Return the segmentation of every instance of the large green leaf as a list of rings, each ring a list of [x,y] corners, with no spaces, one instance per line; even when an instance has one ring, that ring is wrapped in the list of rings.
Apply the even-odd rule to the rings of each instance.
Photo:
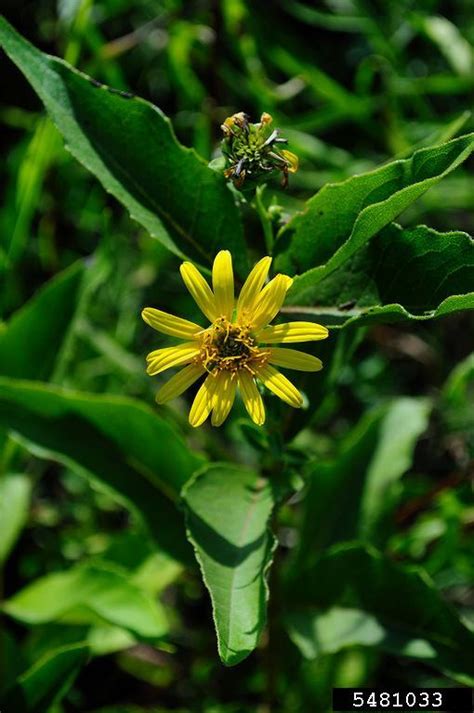
[[[297,567],[308,566],[315,561],[323,550],[334,543],[359,537],[378,544],[384,541],[390,526],[390,517],[398,498],[400,478],[411,466],[414,449],[419,437],[427,428],[431,405],[425,398],[398,398],[389,404],[367,414],[344,439],[336,457],[328,461],[316,461],[308,466],[310,485],[304,504],[304,516],[297,556]]]
[[[111,396],[99,396],[69,391],[29,382],[0,379],[0,427],[9,428],[13,434],[18,434],[32,451],[38,455],[59,460],[78,470],[112,492],[125,506],[133,509],[146,523],[156,542],[178,559],[189,556],[182,518],[174,503],[182,486],[202,461],[187,448],[184,442],[171,426],[151,410],[133,399]]]
[[[49,378],[52,372],[69,327],[76,311],[84,269],[83,262],[78,262],[51,280],[23,307],[15,313],[8,323],[0,332],[0,374],[12,377],[45,380]]]
[[[0,701],[3,710],[18,713],[44,713],[68,691],[80,668],[86,663],[88,655],[88,647],[80,644],[59,648],[44,656],[29,669],[21,675],[13,686],[8,689]]]
[[[76,567],[64,572],[50,574],[33,582],[4,603],[3,608],[9,615],[27,624],[38,624],[55,621],[64,623],[85,624],[97,623],[97,617],[107,622],[127,629],[143,637],[162,637],[168,629],[165,613],[158,601],[147,594],[129,579],[126,572],[106,564],[91,564]]]
[[[357,175],[340,183],[326,185],[311,199],[307,202],[305,211],[296,215],[281,232],[277,244],[277,267],[291,274],[304,273],[296,280],[293,293],[300,295],[342,264],[421,195],[464,161],[471,153],[474,147],[474,134],[468,134],[444,144],[419,150],[409,159],[395,161],[368,173]]]
[[[27,476],[20,474],[8,473],[0,478],[0,565],[4,562],[15,543],[27,518],[31,492],[31,481]]]
[[[200,471],[185,487],[183,494],[185,504],[188,536],[194,547],[197,559],[201,567],[203,578],[211,596],[219,653],[224,664],[233,666],[245,658],[256,646],[265,622],[265,612],[268,593],[266,574],[271,562],[274,540],[268,529],[268,520],[274,504],[274,498],[270,484],[255,472],[229,464],[214,464]]]
[[[211,170],[195,152],[180,145],[174,134],[169,121],[158,108],[143,100],[102,85],[58,59],[43,54],[18,34],[5,19],[0,18],[0,42],[9,56],[24,74],[44,103],[53,121],[61,132],[71,153],[99,178],[105,189],[125,205],[133,217],[170,250],[181,256],[188,256],[203,264],[209,263],[218,249],[226,248],[232,251],[238,270],[245,271],[246,259],[240,215],[223,177]]]
[[[415,658],[428,664],[466,685],[472,685],[474,681],[474,634],[466,628],[452,608],[444,601],[427,574],[420,570],[394,563],[380,554],[356,544],[347,544],[330,549],[312,568],[300,573],[288,583],[288,595],[291,602],[288,619],[292,636],[304,655],[312,657],[322,652],[335,651],[344,646],[356,644],[379,647],[401,656]]]
[[[392,223],[337,270],[312,284],[308,274],[296,279],[289,297],[289,302],[303,306],[302,311],[293,305],[291,309],[333,327],[355,324],[360,325],[409,319],[423,320],[441,316],[460,310],[474,309],[474,241],[468,234],[461,232],[440,233],[425,226],[407,229]]]

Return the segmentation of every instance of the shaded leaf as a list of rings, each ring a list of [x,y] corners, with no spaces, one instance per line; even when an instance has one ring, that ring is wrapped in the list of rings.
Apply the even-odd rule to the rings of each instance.
[[[19,436],[30,450],[41,457],[57,459],[82,473],[110,492],[126,506],[134,510],[145,522],[156,542],[174,557],[188,560],[190,552],[184,536],[184,522],[174,502],[182,486],[202,461],[189,450],[173,427],[149,409],[133,399],[78,393],[28,382],[0,379],[0,427],[6,427]]]
[[[441,145],[417,150],[410,159],[395,161],[370,172],[354,176],[340,183],[326,185],[312,198],[307,202],[305,211],[296,215],[281,232],[277,244],[277,267],[288,274],[303,273],[296,280],[292,290],[294,298],[307,300],[306,290],[313,290],[314,285],[345,262],[360,248],[426,191],[463,162],[471,153],[474,147],[474,134],[468,134]]]
[[[0,699],[3,692],[11,687],[22,672],[26,669],[27,665],[24,654],[21,648],[4,626],[0,632],[0,656],[1,666],[0,689]]]
[[[275,501],[269,482],[253,471],[227,464],[216,464],[201,470],[183,489],[183,498],[185,503],[188,536],[195,549],[196,557],[200,565],[205,583],[210,593],[217,635],[219,654],[224,664],[233,666],[245,658],[256,646],[265,622],[266,601],[268,597],[266,574],[271,562],[274,541],[268,529],[268,521]]]
[[[240,215],[223,177],[211,170],[195,152],[180,145],[176,139],[169,121],[159,109],[146,101],[107,87],[79,72],[63,61],[43,54],[18,34],[5,19],[0,19],[0,41],[4,49],[29,81],[44,103],[53,121],[64,137],[69,150],[84,166],[98,177],[105,189],[123,203],[133,217],[166,247],[177,255],[190,257],[202,264],[210,263],[218,249],[226,248],[232,251],[238,271],[246,272],[245,247]]]
[[[289,302],[314,305],[300,310],[292,306],[289,311],[304,314],[333,328],[353,324],[359,326],[381,322],[385,323],[411,319],[424,320],[449,314],[458,310],[474,309],[474,241],[468,234],[461,232],[440,233],[423,225],[407,230],[393,223],[386,228],[365,247],[359,251],[341,267],[313,285],[304,287],[297,279],[289,297]]]
[[[363,417],[353,430],[345,437],[335,458],[328,461],[317,461],[308,465],[310,484],[304,504],[304,517],[297,557],[298,567],[311,565],[325,548],[339,541],[362,538],[378,543],[384,542],[390,527],[390,518],[399,494],[399,479],[410,467],[415,446],[419,437],[427,427],[431,404],[427,399],[399,398]]]
[[[84,263],[78,262],[52,279],[12,317],[0,334],[0,374],[17,378],[47,380],[51,375],[76,310],[84,271]]]
[[[36,580],[4,603],[3,608],[10,616],[29,624],[39,624],[57,621],[65,623],[84,624],[96,623],[97,617],[105,621],[127,629],[144,637],[159,637],[164,635],[168,628],[165,614],[159,603],[130,581],[126,573],[103,564],[89,564],[76,567],[64,572],[54,573]]]
[[[454,367],[441,392],[440,414],[443,420],[450,430],[463,431],[474,455],[474,412],[473,408],[474,396],[474,352]]]
[[[52,651],[43,657],[18,678],[17,682],[5,693],[0,702],[4,711],[15,711],[15,713],[43,713],[66,694],[79,670],[87,662],[88,648],[83,645],[73,645]]]
[[[439,670],[463,684],[472,685],[474,678],[474,634],[465,627],[455,612],[443,599],[426,573],[414,567],[400,566],[374,551],[365,549],[358,544],[347,544],[331,548],[313,567],[300,573],[288,583],[288,591],[292,593],[291,611],[288,620],[292,636],[304,655],[312,657],[323,651],[337,650],[346,645],[359,644],[380,647],[398,655],[417,659]],[[341,616],[340,608],[346,609],[346,613]]]
[[[4,562],[8,556],[18,537],[26,521],[29,507],[31,492],[31,483],[29,478],[22,474],[7,474],[0,479],[0,565]]]

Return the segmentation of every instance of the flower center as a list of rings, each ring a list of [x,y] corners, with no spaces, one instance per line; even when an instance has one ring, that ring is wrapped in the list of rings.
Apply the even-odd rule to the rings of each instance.
[[[223,370],[234,372],[246,368],[250,373],[254,373],[254,367],[265,363],[268,357],[268,352],[259,349],[255,342],[254,338],[250,335],[249,330],[239,325],[229,322],[224,316],[214,322],[211,327],[203,332],[201,338],[200,353],[196,360],[210,373]]]

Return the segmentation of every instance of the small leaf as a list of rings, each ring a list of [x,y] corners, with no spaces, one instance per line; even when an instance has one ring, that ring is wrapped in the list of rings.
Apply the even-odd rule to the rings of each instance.
[[[365,549],[358,544],[347,544],[331,548],[315,565],[291,578],[287,585],[291,598],[291,611],[287,617],[291,635],[303,654],[312,658],[320,653],[334,651],[349,645],[375,646],[400,656],[418,659],[465,685],[474,685],[474,635],[461,621],[454,610],[445,602],[426,573],[416,568],[396,564],[375,551]]]
[[[354,176],[340,183],[326,185],[312,198],[307,202],[305,211],[296,215],[281,232],[276,246],[278,255],[277,268],[290,274],[303,273],[295,282],[292,294],[300,296],[341,265],[412,203],[469,157],[474,148],[474,134],[468,134],[441,145],[417,150],[410,159],[395,161],[370,172]]]
[[[184,534],[184,522],[174,503],[183,484],[202,463],[202,459],[194,455],[186,446],[174,428],[149,409],[133,399],[72,392],[32,382],[0,379],[0,428],[8,428],[38,457],[57,459],[90,478],[142,518],[156,542],[178,560],[190,560],[190,552]]]
[[[74,679],[82,666],[86,663],[88,655],[88,647],[81,645],[73,645],[54,650],[43,657],[18,678],[17,682],[1,697],[0,704],[5,712],[14,711],[18,713],[43,713],[50,710],[51,706],[62,698],[70,688]]]
[[[425,226],[407,229],[392,223],[341,267],[320,281],[310,284],[310,272],[296,279],[289,296],[289,302],[313,306],[300,308],[293,306],[287,310],[308,317],[332,327],[392,322],[403,320],[424,320],[442,316],[459,310],[474,309],[474,241],[468,234],[461,232],[440,233]]]
[[[78,262],[52,279],[23,307],[15,313],[6,326],[0,333],[0,374],[6,376],[43,380],[47,380],[51,375],[76,310],[84,272],[84,263]]]
[[[26,521],[29,507],[31,492],[31,484],[30,480],[27,476],[20,474],[7,474],[0,479],[0,566],[5,561],[14,545]]]
[[[168,249],[180,256],[187,256],[202,264],[210,264],[216,252],[223,247],[232,251],[238,272],[246,273],[246,252],[240,215],[223,177],[216,174],[195,152],[180,145],[167,118],[158,108],[145,101],[101,84],[74,69],[64,61],[43,54],[17,33],[5,19],[0,18],[0,42],[8,55],[23,73],[43,101],[54,123],[62,134],[71,153],[100,180],[105,189],[113,195],[129,210],[131,215]]]
[[[269,482],[253,471],[227,464],[215,464],[200,471],[183,489],[183,498],[185,503],[188,536],[195,549],[196,557],[200,565],[205,583],[211,596],[220,657],[225,665],[235,665],[251,653],[256,646],[265,622],[265,612],[268,593],[266,574],[271,562],[274,540],[268,529],[268,520],[275,502]]]
[[[104,564],[80,565],[65,572],[51,574],[36,580],[4,603],[3,608],[9,615],[23,622],[33,625],[57,621],[64,623],[85,624],[96,623],[97,617],[107,622],[127,629],[143,637],[159,637],[164,635],[168,628],[164,612],[159,602],[145,593],[136,585],[129,581],[127,574]]]

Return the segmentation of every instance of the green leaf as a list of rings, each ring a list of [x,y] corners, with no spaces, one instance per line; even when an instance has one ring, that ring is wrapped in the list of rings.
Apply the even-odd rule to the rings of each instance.
[[[442,389],[440,403],[440,414],[443,421],[451,431],[464,432],[463,436],[474,457],[474,412],[473,408],[474,396],[474,352],[454,367]]]
[[[277,268],[290,274],[305,273],[296,279],[292,292],[300,300],[318,282],[341,265],[383,228],[425,192],[467,159],[474,147],[474,134],[470,133],[442,145],[418,150],[408,159],[395,161],[370,172],[354,176],[338,184],[328,184],[307,202],[305,211],[296,215],[281,232],[276,247],[278,253]]]
[[[437,46],[455,72],[460,75],[471,77],[473,68],[473,50],[471,45],[467,39],[463,36],[457,26],[444,16],[426,16],[414,14],[411,20],[415,28],[418,29]]]
[[[288,593],[291,597],[291,609],[288,620],[292,637],[304,655],[312,657],[324,651],[334,651],[347,645],[359,644],[379,647],[397,655],[418,659],[466,685],[472,685],[474,680],[474,634],[465,627],[454,610],[445,602],[426,573],[416,568],[396,564],[375,551],[365,549],[358,544],[347,544],[332,548],[314,566],[288,581]],[[322,640],[318,641],[318,634],[322,634]],[[341,615],[340,608],[346,610]]]
[[[33,453],[41,457],[57,459],[90,478],[143,519],[154,539],[161,547],[179,560],[189,560],[189,549],[184,534],[184,523],[175,503],[182,486],[203,461],[189,450],[174,428],[147,407],[132,399],[113,396],[100,396],[69,391],[29,382],[0,379],[0,427],[5,427],[18,436]]]
[[[302,305],[302,309],[293,305],[289,311],[304,315],[332,327],[392,322],[403,320],[424,320],[442,316],[459,310],[474,309],[474,241],[468,234],[461,232],[440,233],[425,226],[407,229],[392,223],[341,267],[311,286],[305,276],[296,280],[288,301]]]
[[[390,525],[390,517],[399,496],[399,479],[410,468],[417,440],[427,428],[431,405],[427,399],[398,398],[391,403],[367,414],[344,439],[336,457],[328,461],[317,461],[309,465],[310,484],[304,504],[304,517],[297,557],[297,567],[309,566],[326,547],[340,541],[363,538],[379,544],[385,541]]]
[[[27,663],[22,649],[10,633],[9,633],[3,625],[0,635],[0,656],[1,666],[0,689],[0,701],[1,699],[1,694],[12,686],[16,680],[27,667]]]
[[[6,326],[0,333],[0,374],[17,378],[46,380],[50,377],[69,328],[75,314],[84,273],[84,263],[78,262],[51,280],[23,307],[15,313]]]
[[[126,572],[105,564],[88,564],[76,567],[64,572],[50,574],[35,581],[5,602],[3,608],[9,615],[25,623],[35,625],[55,621],[67,624],[90,624],[97,623],[97,617],[104,621],[124,628],[144,637],[162,637],[168,629],[165,613],[158,601],[147,594],[130,581]]]
[[[82,666],[86,663],[88,655],[88,648],[83,645],[74,645],[60,648],[49,653],[43,657],[19,677],[15,685],[8,689],[0,701],[3,710],[18,713],[43,713],[49,710],[51,706],[65,695],[71,686],[74,679]]]
[[[20,474],[7,474],[0,479],[0,566],[5,561],[14,545],[26,521],[29,507],[31,492],[31,484],[30,480],[27,476]]]
[[[203,264],[209,264],[217,251],[223,247],[232,251],[238,272],[246,272],[245,246],[240,215],[223,177],[211,170],[195,152],[179,145],[169,121],[159,109],[146,101],[107,87],[74,69],[63,61],[43,54],[18,34],[5,19],[0,18],[0,42],[8,55],[24,74],[42,100],[54,123],[62,134],[71,153],[100,180],[105,189],[119,200],[142,225],[168,249],[180,256],[188,256]]]
[[[268,593],[266,574],[271,562],[274,540],[268,529],[268,522],[274,503],[274,499],[270,483],[255,472],[229,464],[214,464],[200,471],[184,488],[183,497],[185,504],[188,537],[193,545],[207,587],[211,597],[220,657],[225,665],[235,665],[247,656],[256,646],[265,622],[265,612]]]

